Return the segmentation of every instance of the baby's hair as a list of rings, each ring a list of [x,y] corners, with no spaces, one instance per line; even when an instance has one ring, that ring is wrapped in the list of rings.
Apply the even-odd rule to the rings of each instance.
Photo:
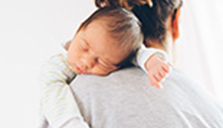
[[[153,5],[152,0],[95,0],[95,3],[97,7],[102,8],[100,7],[111,6],[118,6],[126,8],[127,10],[131,10],[135,5],[140,5],[149,4],[151,6]]]
[[[132,11],[137,17],[140,21],[142,25],[143,26],[141,26],[144,37],[150,39],[155,40],[162,44],[164,41],[166,37],[166,29],[167,31],[166,25],[166,21],[168,17],[169,17],[171,13],[175,13],[177,8],[181,7],[182,5],[182,0],[95,0],[95,3],[97,7],[102,8],[100,7],[111,6],[120,6]]]
[[[82,23],[77,32],[78,32],[87,28],[89,24],[93,21],[101,21],[102,25],[108,32],[108,34],[114,42],[115,43],[119,43],[117,44],[121,46],[119,47],[123,47],[123,53],[128,53],[132,52],[135,53],[141,45],[143,42],[143,35],[141,31],[141,25],[139,21],[134,14],[124,8],[112,6],[110,7],[104,7],[97,10],[88,18]],[[126,58],[131,59],[132,57],[128,57]],[[133,56],[133,54],[129,54],[131,55]]]

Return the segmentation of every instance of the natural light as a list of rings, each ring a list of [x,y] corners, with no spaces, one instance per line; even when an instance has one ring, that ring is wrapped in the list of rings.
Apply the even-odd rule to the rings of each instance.
[[[195,1],[184,1],[184,5],[182,11],[183,17],[182,15],[181,22],[182,22],[181,31],[182,35],[178,42],[177,46],[179,47],[178,54],[179,52],[178,58],[177,65],[183,70],[191,75],[195,78],[201,83],[205,84],[207,89],[211,91],[215,96],[223,102],[223,61],[222,57],[223,53],[223,19],[222,14],[223,10],[222,5],[223,5],[223,1],[215,0],[209,1],[197,0]]]

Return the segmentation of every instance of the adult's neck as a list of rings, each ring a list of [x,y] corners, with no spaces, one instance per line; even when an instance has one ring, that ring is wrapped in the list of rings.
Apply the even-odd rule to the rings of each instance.
[[[173,64],[175,63],[175,51],[173,43],[173,39],[171,38],[166,38],[166,39],[165,41],[161,43],[155,40],[151,40],[147,39],[146,42],[146,44],[149,44],[145,46],[147,47],[151,47],[165,51],[167,54],[169,62]]]

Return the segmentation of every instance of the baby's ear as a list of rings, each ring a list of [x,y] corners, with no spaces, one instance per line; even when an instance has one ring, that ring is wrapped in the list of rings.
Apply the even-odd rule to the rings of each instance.
[[[69,41],[66,43],[65,42],[64,48],[67,52],[69,48],[72,41],[71,40]]]

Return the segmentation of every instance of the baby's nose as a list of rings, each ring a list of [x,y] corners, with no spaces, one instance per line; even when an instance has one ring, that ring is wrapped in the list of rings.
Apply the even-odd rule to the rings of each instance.
[[[85,57],[87,58],[83,58],[85,59],[83,60],[86,67],[86,68],[90,69],[93,68],[96,62],[96,58],[92,57]]]

